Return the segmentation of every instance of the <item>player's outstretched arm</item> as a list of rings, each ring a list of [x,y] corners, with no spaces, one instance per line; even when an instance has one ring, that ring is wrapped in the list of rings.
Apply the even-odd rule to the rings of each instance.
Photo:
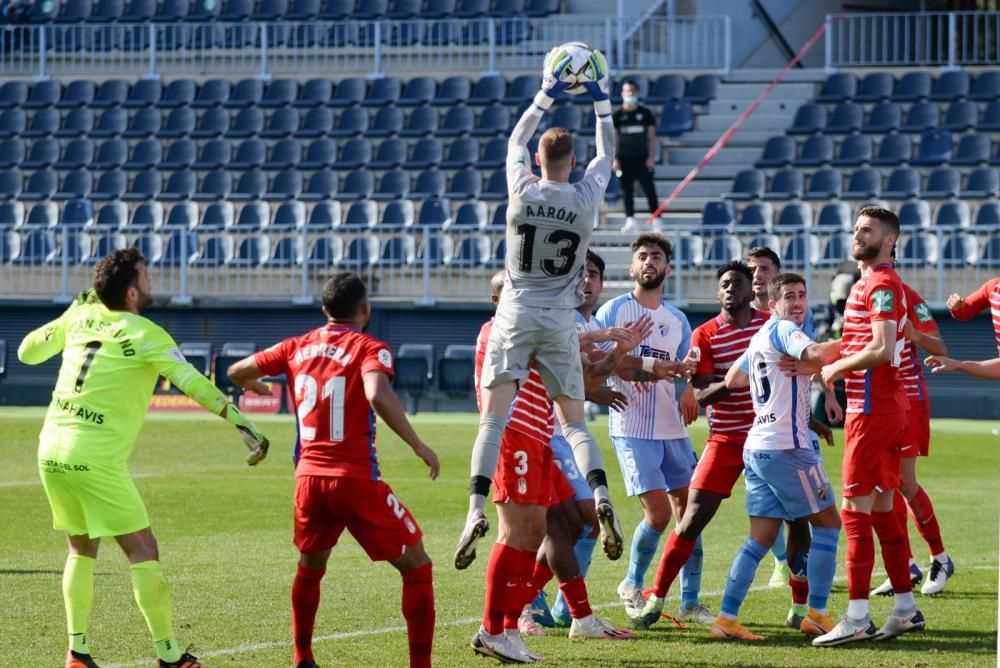
[[[946,306],[954,319],[963,321],[971,319],[987,308],[989,308],[989,288],[991,281],[988,281],[974,292],[963,299],[957,292],[950,295],[946,303]]]
[[[391,429],[411,447],[414,452],[430,468],[430,476],[432,480],[437,478],[440,470],[439,460],[433,450],[421,441],[407,418],[404,410],[385,373],[378,371],[368,371],[363,377],[366,398],[379,416]]]
[[[594,74],[594,80],[586,82],[583,85],[593,100],[596,118],[596,159],[606,159],[610,165],[615,159],[615,134],[609,93],[610,89],[610,84],[607,61],[603,54],[599,51],[595,50],[590,58],[592,70]]]
[[[18,358],[21,363],[28,365],[36,365],[44,362],[63,351],[65,343],[65,330],[64,326],[65,314],[28,333],[18,347]]]
[[[941,356],[932,355],[926,358],[925,363],[931,370],[935,374],[946,372],[959,371],[977,377],[990,380],[1000,380],[1000,358],[982,361],[963,361]]]
[[[531,105],[524,111],[512,130],[508,143],[507,169],[509,173],[531,173],[531,159],[527,146],[545,112],[550,108],[558,94],[566,88],[566,83],[559,79],[572,60],[569,53],[559,51],[558,47],[551,50],[546,57],[543,72],[542,87],[535,96]],[[510,184],[514,179],[508,178]]]
[[[943,356],[947,356],[947,346],[940,334],[936,328],[925,332],[918,330],[910,320],[905,324],[904,337],[931,355]]]
[[[895,339],[897,323],[895,320],[878,320],[871,323],[873,339],[864,348],[857,353],[848,357],[841,358],[823,367],[821,371],[821,378],[825,384],[830,385],[842,377],[846,372],[865,370],[883,364],[891,362],[895,349]]]
[[[749,386],[749,376],[746,369],[748,362],[745,352],[730,368],[727,372],[724,382],[725,386],[730,390],[740,389]]]

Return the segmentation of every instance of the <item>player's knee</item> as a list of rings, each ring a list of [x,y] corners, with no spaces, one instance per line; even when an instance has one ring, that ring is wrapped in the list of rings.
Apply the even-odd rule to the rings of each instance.
[[[671,519],[671,514],[668,506],[667,508],[656,508],[646,509],[645,514],[645,522],[655,531],[661,533],[665,530]]]
[[[593,502],[589,500],[584,502],[578,502],[577,505],[581,519],[581,525],[592,528],[592,537],[596,537],[599,532],[599,528],[596,510]]]
[[[906,500],[911,500],[917,494],[921,487],[914,477],[911,481],[904,476],[899,490]]]

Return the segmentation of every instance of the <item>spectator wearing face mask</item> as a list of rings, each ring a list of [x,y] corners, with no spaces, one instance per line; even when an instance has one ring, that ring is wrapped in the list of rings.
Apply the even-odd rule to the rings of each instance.
[[[638,88],[634,81],[626,80],[622,86],[623,105],[612,114],[617,136],[617,147],[616,158],[613,167],[619,178],[622,190],[626,219],[622,232],[634,231],[637,227],[634,215],[634,183],[637,179],[642,187],[647,198],[650,212],[656,211],[658,205],[653,176],[656,152],[656,121],[652,111],[639,104]]]

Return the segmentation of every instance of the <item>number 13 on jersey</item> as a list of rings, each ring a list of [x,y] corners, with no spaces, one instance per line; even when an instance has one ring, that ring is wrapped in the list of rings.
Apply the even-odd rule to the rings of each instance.
[[[306,374],[298,374],[295,379],[294,392],[298,406],[297,417],[300,438],[304,441],[324,440],[324,431],[329,430],[328,438],[329,442],[338,442],[344,439],[344,404],[346,385],[346,379],[342,376],[336,376],[328,379],[322,386],[322,392],[318,397],[318,382],[313,376]],[[329,416],[324,425],[324,416]]]

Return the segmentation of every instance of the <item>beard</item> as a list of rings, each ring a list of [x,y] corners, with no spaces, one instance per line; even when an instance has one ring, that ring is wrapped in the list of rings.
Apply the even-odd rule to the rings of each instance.
[[[666,275],[666,270],[658,273],[652,278],[648,279],[644,279],[640,276],[637,280],[638,285],[643,289],[650,290],[659,288],[664,282]]]
[[[860,261],[869,260],[878,256],[880,249],[880,245],[871,245],[869,246],[864,246],[858,250],[852,252],[852,257],[856,260]]]
[[[153,299],[151,293],[140,293],[137,302],[137,308],[140,312],[149,306],[153,303]]]

